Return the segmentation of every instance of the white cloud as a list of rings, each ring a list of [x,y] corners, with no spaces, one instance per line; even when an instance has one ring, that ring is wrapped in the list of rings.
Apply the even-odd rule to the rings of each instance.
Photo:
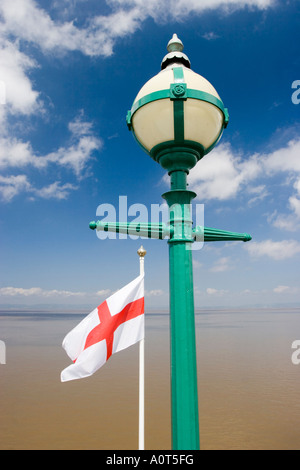
[[[1,0],[0,7],[0,62],[1,78],[7,85],[7,101],[14,111],[30,114],[42,106],[39,102],[39,92],[35,90],[28,76],[29,70],[38,66],[33,59],[20,50],[21,41],[29,42],[40,48],[44,53],[57,52],[65,53],[73,51],[79,51],[88,56],[100,56],[107,57],[113,54],[113,48],[116,41],[124,36],[133,34],[143,23],[148,18],[152,18],[157,22],[170,22],[170,17],[175,21],[180,20],[192,13],[200,14],[207,9],[234,8],[254,7],[264,9],[273,5],[276,0],[201,0],[147,0],[113,0],[107,1],[112,10],[110,14],[88,16],[86,22],[81,28],[75,25],[74,21],[58,21],[51,18],[50,14],[33,0]],[[76,18],[76,2],[58,2],[53,5],[57,8],[61,3],[61,10],[65,12],[69,10],[71,15]],[[217,37],[210,31],[205,38],[210,39]]]
[[[267,256],[275,260],[283,260],[291,258],[300,253],[300,243],[295,240],[286,240],[278,241],[266,240],[261,242],[251,242],[245,246],[251,256],[258,258],[263,256]]]
[[[284,230],[292,232],[294,232],[298,230],[299,226],[293,214],[278,214],[275,210],[267,219],[269,223],[270,223],[275,227]]]
[[[93,133],[92,128],[92,124],[93,123],[84,121],[84,113],[82,109],[79,116],[69,123],[68,128],[74,137],[79,137],[83,136],[92,135]]]
[[[75,186],[69,183],[68,183],[61,185],[60,182],[55,182],[51,184],[40,189],[35,188],[31,188],[30,192],[31,192],[36,196],[45,199],[55,199],[59,200],[66,199],[69,195],[70,191],[72,191],[77,189],[79,188]]]
[[[146,17],[151,17],[158,22],[164,22],[172,20],[179,21],[192,14],[200,14],[208,10],[220,10],[222,9],[228,13],[235,10],[245,8],[245,7],[254,8],[265,9],[275,4],[275,0],[191,0],[149,0],[146,2],[143,0],[110,0],[109,3],[116,7],[124,7],[138,8],[141,14],[144,10]]]
[[[96,292],[96,295],[100,297],[106,296],[105,297],[111,294],[111,290],[109,289],[102,289],[104,290],[100,290]]]
[[[187,14],[191,12],[196,12],[198,13],[208,9],[228,8],[235,9],[247,7],[255,7],[259,8],[264,9],[271,6],[275,2],[272,0],[203,0],[200,2],[197,0],[171,0],[171,4],[175,9],[176,15],[182,15]]]
[[[23,142],[14,138],[6,137],[0,138],[0,168],[3,170],[9,170],[30,167],[38,169],[43,169],[54,164],[72,171],[79,180],[83,175],[83,173],[92,157],[94,151],[102,149],[102,141],[92,134],[92,123],[84,121],[82,115],[69,123],[69,128],[71,135],[69,146],[60,148],[55,151],[43,156],[36,154],[32,148],[30,142]],[[79,188],[71,183],[67,183],[61,184],[58,180],[42,188],[37,188],[29,181],[27,176],[23,175],[10,175],[8,176],[0,176],[0,193],[3,200],[9,202],[21,192],[26,192],[34,196],[47,199],[54,198],[59,200],[67,198],[70,192]]]
[[[40,168],[44,166],[42,159],[35,156],[29,142],[23,142],[18,140],[14,138],[5,137],[5,138],[0,139],[0,169],[6,169],[10,167],[15,167],[19,168],[30,164],[38,168]]]
[[[294,185],[294,187],[296,190],[299,196],[300,196],[300,178],[298,178]]]
[[[4,287],[0,289],[0,295],[12,297],[17,296],[23,296],[27,297],[32,296],[40,296],[44,297],[61,296],[67,297],[78,296],[82,296],[86,294],[79,292],[72,292],[64,290],[45,290],[38,287],[26,288]]]
[[[3,200],[7,202],[11,201],[11,200],[21,192],[31,191],[31,185],[28,180],[26,175],[8,176],[4,176],[0,175],[0,194]]]
[[[287,213],[281,214],[275,211],[267,217],[268,222],[280,229],[296,232],[300,226],[300,153],[300,140],[293,139],[285,146],[268,154],[255,154],[247,157],[234,153],[229,144],[220,144],[213,152],[202,159],[190,173],[189,182],[192,190],[196,192],[201,201],[214,199],[223,201],[233,199],[243,193],[251,196],[248,201],[248,205],[252,206],[260,202],[269,196],[268,183],[272,177],[286,175],[285,185],[291,188],[292,193],[287,199]],[[251,246],[255,245],[252,241]],[[258,180],[260,184],[256,185]]]
[[[22,288],[6,287],[2,288],[0,288],[0,295],[7,296],[12,296],[19,295],[28,296],[40,294],[42,291],[42,289],[40,288],[30,288],[26,289]]]
[[[289,201],[291,209],[294,213],[298,220],[299,218],[300,220],[300,200],[296,197],[294,196],[289,198]]]
[[[224,272],[229,270],[233,268],[232,267],[230,264],[230,258],[228,257],[222,257],[216,261],[214,265],[210,270],[212,272],[216,272],[214,273],[220,272]]]
[[[47,13],[39,8],[36,3],[31,0],[17,0],[10,2],[3,0],[0,5],[0,79],[5,91],[5,104],[0,106],[0,170],[9,170],[20,169],[30,166],[37,169],[43,169],[52,164],[58,165],[74,172],[77,178],[81,178],[82,174],[91,158],[94,151],[100,149],[102,145],[101,140],[94,136],[91,129],[92,125],[83,119],[83,113],[68,125],[71,136],[69,145],[63,146],[46,155],[37,155],[29,141],[23,141],[15,137],[13,130],[9,128],[8,121],[9,114],[18,119],[23,115],[27,116],[44,111],[44,105],[40,99],[40,93],[35,90],[30,78],[30,71],[38,66],[35,60],[20,51],[21,39],[30,39],[28,35],[32,34],[33,43],[37,39],[38,31],[50,40],[54,40],[55,34],[54,24]],[[34,187],[29,181],[27,176],[19,174],[0,177],[0,193],[4,201],[10,201],[20,193],[25,191],[36,197],[63,199],[76,187],[70,183],[62,184],[56,181],[40,189]],[[61,31],[67,31],[67,27]],[[13,40],[13,34],[17,39]]]
[[[66,199],[69,195],[70,191],[78,189],[77,187],[69,183],[62,184],[59,182],[55,182],[47,186],[40,188],[35,188],[28,180],[27,175],[8,176],[4,176],[0,175],[0,193],[1,197],[4,202],[9,202],[15,197],[21,193],[27,193],[32,200],[36,197],[47,199],[55,199],[59,200]]]
[[[55,151],[45,156],[39,156],[35,154],[29,142],[23,142],[13,138],[3,137],[0,141],[0,168],[4,169],[25,167],[29,165],[39,169],[45,168],[51,163],[67,167],[74,171],[77,176],[79,176],[92,155],[93,151],[101,149],[102,144],[101,140],[93,135],[91,131],[92,123],[86,122],[77,117],[73,122],[69,123],[69,129],[72,133],[70,147],[62,147]]]
[[[293,187],[296,191],[296,194],[295,194],[289,198],[289,201],[290,207],[295,216],[297,220],[300,220],[300,198],[299,200],[300,194],[300,176],[295,182]]]
[[[291,292],[291,288],[288,286],[281,285],[277,286],[277,287],[273,289],[273,292],[280,294],[283,293],[289,293]]]
[[[33,89],[33,86],[28,76],[29,71],[37,66],[37,64],[34,60],[23,53],[19,49],[19,45],[17,41],[13,43],[2,38],[0,29],[0,79],[5,85],[5,106],[3,106],[2,111],[4,110],[11,113],[18,113],[28,115],[33,113],[40,109],[41,105],[39,102],[39,93]]]
[[[148,297],[155,297],[160,296],[164,294],[163,290],[159,289],[154,289],[156,290],[145,291],[145,296]]]
[[[77,143],[66,148],[63,147],[54,152],[47,155],[47,156],[37,158],[36,162],[40,162],[40,158],[44,158],[42,161],[45,167],[47,164],[54,163],[66,167],[70,168],[79,178],[87,163],[91,158],[93,151],[100,149],[101,145],[100,140],[93,136],[82,136]]]
[[[208,32],[202,35],[203,38],[209,41],[218,39],[219,38],[221,37],[212,31],[210,32]]]
[[[90,124],[80,119],[69,124],[69,130],[74,136],[68,146],[64,146],[46,155],[41,156],[36,153],[29,142],[18,140],[7,127],[7,115],[12,114],[16,117],[23,115],[30,116],[35,113],[45,111],[45,104],[40,100],[41,92],[36,90],[29,73],[39,65],[35,60],[24,52],[23,43],[30,43],[39,48],[44,53],[79,51],[88,56],[98,56],[107,57],[113,54],[113,48],[117,40],[127,35],[132,35],[148,17],[158,22],[182,19],[191,13],[201,14],[205,9],[235,8],[254,7],[264,9],[273,5],[274,0],[202,0],[147,0],[107,0],[112,12],[105,15],[90,14],[83,25],[79,26],[73,21],[66,21],[67,13],[63,16],[63,20],[56,20],[34,0],[1,0],[0,7],[0,81],[5,84],[5,105],[0,106],[0,165],[2,169],[24,168],[28,166],[41,169],[53,164],[71,169],[79,179],[94,151],[101,148],[101,141],[92,135]],[[194,177],[195,182],[207,198],[227,199],[235,196],[256,169],[255,158],[243,162],[239,157],[232,154],[228,148],[223,147],[215,155],[216,161],[224,171],[222,175],[213,171],[214,163],[207,159],[202,168],[206,169],[207,180],[201,179],[200,173]],[[37,196],[44,197],[56,194],[58,198],[65,198],[68,191],[74,189],[70,183],[62,185],[57,181],[44,188],[34,189],[24,175],[8,176],[2,181],[0,189],[3,198],[8,201],[21,192],[22,188],[33,193]],[[59,2],[53,2],[56,8],[60,8],[66,13],[69,9],[71,16],[75,15],[78,2],[63,2],[59,6]]]
[[[227,293],[229,292],[225,290],[220,290],[213,288],[206,288],[206,293],[209,295],[218,296],[222,296]]]
[[[14,287],[9,286],[0,288],[0,296],[7,297],[31,297],[50,298],[61,297],[59,298],[82,297],[80,298],[87,297],[87,298],[94,297],[100,297],[107,296],[111,291],[108,289],[92,293],[82,292],[76,292],[65,290],[61,290],[57,289],[49,290],[43,289],[39,287],[26,288]]]
[[[253,197],[248,201],[248,205],[251,206],[255,205],[257,203],[262,201],[263,200],[270,194],[266,186],[267,185],[261,185],[253,187],[249,187],[248,186],[247,191],[249,194],[253,194]]]
[[[0,11],[6,32],[33,43],[37,45],[45,52],[57,49],[64,51],[80,51],[87,55],[108,56],[112,54],[115,40],[126,35],[134,33],[147,18],[152,18],[157,22],[166,22],[171,20],[180,21],[192,13],[200,14],[207,10],[224,8],[228,11],[248,7],[264,9],[273,5],[276,0],[201,0],[149,0],[111,0],[107,2],[112,9],[111,13],[105,16],[101,15],[95,15],[81,28],[77,27],[73,21],[63,22],[54,21],[46,11],[38,6],[37,2],[33,0],[1,0]],[[74,2],[70,7],[70,12],[74,15],[75,7]],[[62,5],[62,10],[66,13],[67,6],[65,1]]]
[[[298,230],[300,226],[300,199],[298,198],[300,195],[300,178],[298,178],[294,184],[292,188],[296,189],[296,194],[293,194],[288,200],[288,207],[291,212],[287,214],[278,214],[276,210],[274,213],[269,216],[268,221],[278,228],[294,232]]]
[[[225,200],[233,198],[240,192],[245,185],[255,179],[261,172],[261,165],[256,154],[248,159],[244,159],[239,155],[234,155],[230,145],[223,144],[218,147],[210,154],[203,158],[190,173],[189,182],[191,186],[201,197],[201,199],[212,199]]]
[[[300,147],[300,140],[295,140],[295,139],[288,142],[287,146],[279,149],[266,155],[263,155],[262,158],[263,169],[270,174],[281,172],[293,172],[300,173],[300,161],[299,157]]]
[[[202,267],[203,265],[202,263],[197,260],[193,258],[193,267],[194,269],[198,269]]]
[[[23,40],[33,43],[41,48],[45,52],[50,52],[56,50],[63,52],[74,51],[81,51],[83,54],[91,56],[110,56],[113,51],[114,40],[125,35],[134,33],[146,16],[143,7],[134,7],[124,10],[120,4],[117,10],[106,16],[94,16],[88,21],[86,26],[82,28],[78,28],[73,21],[65,22],[54,21],[46,11],[38,6],[34,0],[1,0],[0,11],[2,15],[4,27],[7,34],[11,34]]]

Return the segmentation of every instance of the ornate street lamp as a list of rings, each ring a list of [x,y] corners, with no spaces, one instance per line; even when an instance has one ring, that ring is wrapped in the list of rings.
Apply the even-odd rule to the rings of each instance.
[[[161,64],[161,71],[146,83],[139,92],[127,116],[127,125],[142,148],[148,154],[166,170],[170,176],[171,190],[162,195],[170,207],[170,224],[138,224],[133,227],[130,223],[91,222],[90,228],[100,230],[138,234],[144,237],[162,239],[168,236],[169,250],[171,354],[172,449],[199,449],[198,397],[193,282],[192,259],[192,244],[196,241],[240,240],[245,241],[251,240],[251,235],[230,232],[202,227],[193,228],[190,210],[191,200],[197,196],[194,192],[187,190],[187,176],[196,163],[210,152],[218,142],[229,121],[228,112],[214,87],[204,78],[191,70],[189,58],[183,53],[183,45],[175,33],[167,47],[168,51]]]

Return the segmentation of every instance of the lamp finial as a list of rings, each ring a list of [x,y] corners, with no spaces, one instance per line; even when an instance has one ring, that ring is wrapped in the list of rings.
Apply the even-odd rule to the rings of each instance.
[[[169,42],[167,46],[168,53],[164,58],[161,65],[161,70],[163,70],[168,66],[171,64],[178,63],[183,65],[188,68],[190,68],[190,62],[188,57],[182,52],[184,48],[182,41],[178,38],[177,34],[174,33],[172,38]]]
[[[182,41],[178,38],[177,34],[174,33],[172,38],[169,42],[167,46],[167,49],[169,53],[177,51],[182,52],[184,48]]]

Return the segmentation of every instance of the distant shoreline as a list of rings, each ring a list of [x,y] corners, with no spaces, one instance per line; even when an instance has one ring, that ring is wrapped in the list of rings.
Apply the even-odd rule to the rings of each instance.
[[[62,309],[56,308],[50,309],[43,309],[33,308],[29,309],[15,308],[10,309],[6,308],[0,309],[0,317],[37,316],[35,317],[47,316],[51,317],[76,316],[86,316],[92,309]],[[273,307],[265,306],[263,307],[241,307],[229,308],[221,307],[217,308],[213,307],[199,309],[195,308],[195,315],[229,314],[256,313],[260,312],[273,314],[278,313],[293,313],[300,314],[300,307],[293,306]],[[155,309],[146,311],[146,315],[151,316],[159,315],[160,316],[169,316],[169,310],[160,309]]]

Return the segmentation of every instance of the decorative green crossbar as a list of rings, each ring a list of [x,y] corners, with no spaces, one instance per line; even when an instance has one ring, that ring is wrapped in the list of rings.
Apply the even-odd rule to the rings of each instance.
[[[90,229],[100,231],[120,233],[139,236],[154,239],[161,239],[170,238],[174,232],[174,228],[164,223],[137,223],[133,221],[128,223],[118,222],[110,222],[94,221],[89,224]],[[231,232],[212,228],[198,226],[192,230],[194,240],[198,242],[202,241],[206,242],[219,241],[241,241],[246,242],[252,239],[251,235],[244,233]]]

